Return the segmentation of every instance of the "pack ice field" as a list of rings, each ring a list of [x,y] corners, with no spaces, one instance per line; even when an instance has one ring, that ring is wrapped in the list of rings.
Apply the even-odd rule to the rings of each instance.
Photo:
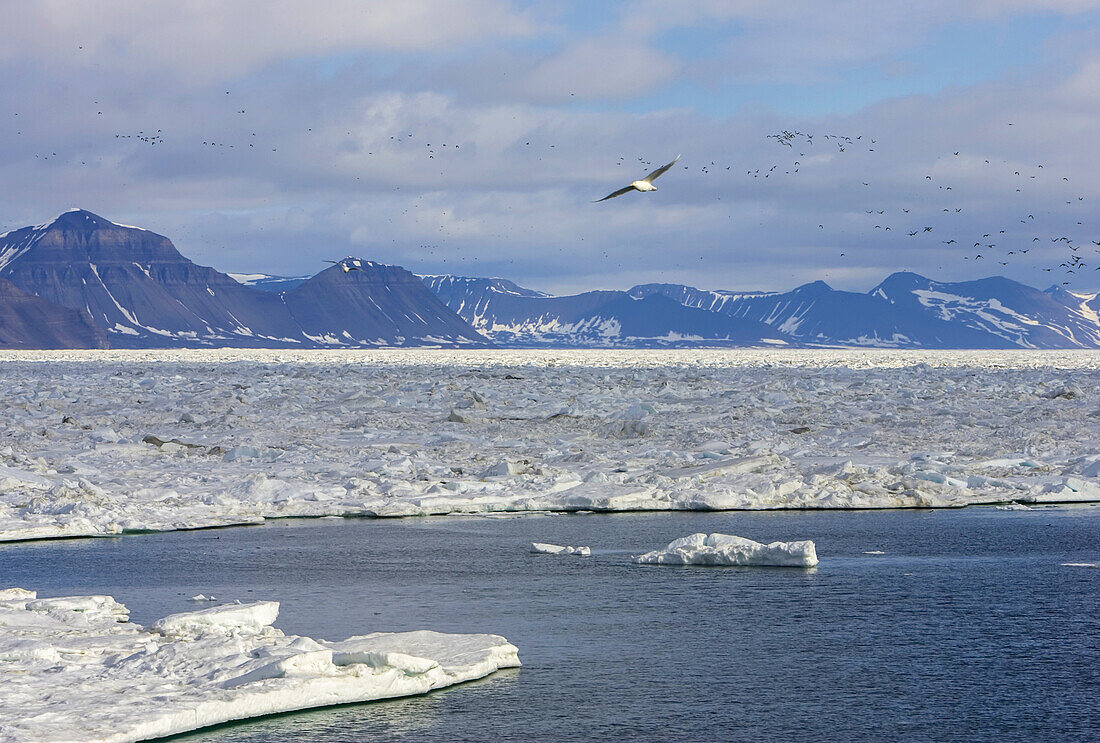
[[[302,352],[226,351],[8,352],[0,362],[5,418],[0,440],[0,540],[109,535],[254,523],[270,518],[312,516],[427,516],[439,514],[542,511],[924,508],[1100,501],[1100,354],[1090,352],[730,351],[470,351]]]

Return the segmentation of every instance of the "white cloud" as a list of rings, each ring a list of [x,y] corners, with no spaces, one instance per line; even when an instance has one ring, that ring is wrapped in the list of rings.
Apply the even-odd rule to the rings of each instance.
[[[549,57],[536,66],[517,87],[517,91],[534,100],[567,100],[571,96],[587,99],[612,99],[629,98],[672,80],[680,70],[681,64],[671,56],[642,44],[611,38],[584,39]]]
[[[245,0],[178,0],[169,3],[158,0],[43,0],[31,3],[0,3],[0,24],[11,31],[0,48],[0,58],[18,59],[35,58],[55,66],[97,66],[118,71],[133,67],[173,73],[179,79],[206,81],[232,79],[274,61],[347,52],[435,52],[481,40],[528,36],[536,30],[530,17],[502,0],[466,0],[460,3],[447,0]]]
[[[1091,135],[1100,127],[1100,59],[1084,32],[1060,55],[1025,73],[933,95],[888,99],[850,116],[788,117],[756,107],[719,119],[689,108],[633,112],[631,103],[692,72],[669,52],[653,53],[657,10],[678,13],[667,22],[704,24],[727,17],[742,21],[740,59],[768,64],[790,52],[800,65],[863,64],[860,55],[886,55],[910,42],[902,31],[933,28],[938,10],[954,18],[1024,12],[1035,5],[987,3],[962,11],[934,2],[918,15],[856,3],[841,4],[841,13],[866,9],[875,35],[861,48],[860,33],[802,3],[630,5],[631,17],[598,37],[537,28],[528,16],[489,0],[461,6],[418,2],[357,25],[360,3],[330,4],[306,17],[300,4],[204,3],[164,6],[158,22],[151,4],[27,3],[18,13],[40,24],[14,36],[0,63],[0,179],[1,229],[40,222],[73,205],[169,235],[190,258],[227,270],[305,273],[324,259],[352,252],[426,272],[495,273],[550,290],[614,287],[661,279],[718,288],[784,288],[820,277],[839,287],[866,289],[889,271],[907,268],[944,278],[1003,273],[1037,284],[1062,249],[1048,239],[1068,229],[1081,239],[1100,239],[1100,224],[1090,222],[1093,197],[1100,198],[1099,147]],[[1022,209],[1047,241],[1007,267],[963,260],[962,246],[1006,228],[1006,241],[1032,238],[1017,233]],[[321,64],[286,70],[279,62],[367,47],[402,51],[377,68],[364,60],[335,71]],[[786,149],[764,136],[784,128],[865,136],[845,153],[818,137],[812,148]],[[683,161],[660,181],[657,194],[631,194],[604,204],[589,203],[683,152]],[[502,19],[504,36],[534,33],[549,46],[497,48],[493,19]],[[99,67],[74,65],[72,47],[82,41]],[[162,129],[163,145],[114,136]],[[191,75],[182,87],[162,80],[177,74]],[[11,3],[4,5],[0,22],[13,20]],[[500,77],[468,72],[497,68]],[[1057,7],[1075,13],[1081,3]]]

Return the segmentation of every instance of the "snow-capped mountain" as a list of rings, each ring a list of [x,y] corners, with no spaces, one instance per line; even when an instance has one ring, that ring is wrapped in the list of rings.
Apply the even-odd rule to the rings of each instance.
[[[1085,309],[1086,301],[1068,302],[1063,298],[1002,277],[992,277],[968,282],[938,282],[913,273],[903,272],[891,275],[870,292],[873,297],[880,297],[907,314],[928,316],[976,330],[1007,341],[1014,347],[1033,348],[1100,348],[1100,325],[1097,321],[1095,310]]]
[[[227,273],[228,276],[243,285],[270,292],[278,293],[294,289],[307,281],[311,276],[290,277],[264,274],[260,273],[245,274],[239,273]]]
[[[634,296],[648,296],[657,293],[674,297],[689,306],[704,308],[715,313],[756,320],[789,335],[799,344],[859,347],[915,348],[1008,348],[1013,344],[965,326],[897,309],[881,297],[862,293],[834,290],[821,280],[784,292],[777,293],[708,291],[678,285],[658,284],[636,286],[629,291]]]
[[[106,332],[94,323],[86,311],[66,308],[22,291],[9,281],[0,278],[0,349],[53,349],[104,348],[108,347]]]
[[[413,274],[403,268],[349,257],[342,263],[359,270],[344,271],[341,265],[334,265],[280,296],[307,338],[317,345],[442,345],[487,346],[490,342],[455,313],[450,310]]]
[[[756,325],[756,338],[745,345],[783,341],[792,345],[905,348],[1100,348],[1100,301],[1097,296],[1042,291],[999,277],[969,282],[938,282],[910,273],[895,273],[868,293],[838,291],[819,281],[785,292],[708,291],[677,284],[648,284],[634,287],[625,294],[636,300],[663,297],[702,314],[676,316],[675,330],[669,328],[670,309],[662,313],[630,313],[634,306],[615,303],[623,292],[593,292],[553,298],[509,284],[507,292],[494,280],[427,276],[424,281],[453,309],[496,342],[512,345],[593,345],[594,326],[586,320],[596,316],[608,329],[615,323],[631,329],[616,336],[620,345],[657,345],[638,342],[637,338],[663,338],[666,345],[716,345],[705,341],[715,338],[714,316]],[[737,344],[737,333],[729,334],[730,344]]]
[[[647,285],[630,290],[638,297],[656,292],[675,297],[686,304],[741,317],[753,317],[791,335],[805,344],[914,348],[1100,348],[1100,325],[1078,298],[1075,302],[1062,301],[1031,287],[999,276],[970,282],[937,282],[913,273],[901,272],[892,275],[866,294],[835,290],[819,281],[780,294],[713,292],[675,285]]]
[[[250,347],[309,348],[437,345],[470,347],[486,345],[584,347],[812,346],[924,348],[1100,348],[1100,295],[1069,292],[1054,286],[1044,292],[1000,276],[965,282],[940,282],[909,272],[894,273],[868,293],[838,291],[819,281],[784,292],[709,291],[677,284],[646,284],[624,291],[591,291],[569,296],[552,296],[500,278],[472,278],[441,275],[417,277],[402,268],[349,257],[343,262],[355,270],[336,265],[311,278],[253,274],[226,274],[190,262],[165,237],[140,228],[116,224],[85,210],[69,210],[50,223],[0,234],[0,277],[15,285],[0,292],[0,345],[27,347],[103,347],[103,337],[88,320],[103,331],[111,346],[127,348],[186,347]]]
[[[212,268],[196,265],[181,255],[167,238],[144,229],[119,225],[84,210],[69,210],[47,225],[19,229],[0,241],[0,275],[26,291],[66,307],[86,309],[95,322],[107,330],[113,347],[164,347],[186,345],[261,346],[271,344],[292,344],[302,335],[277,296],[246,287]]]
[[[633,297],[622,291],[593,291],[570,296],[556,297],[520,287],[506,280],[443,276],[425,276],[422,281],[450,308],[496,343],[518,346],[629,347],[785,345],[788,341],[783,333],[756,321],[729,317],[684,305],[664,297]]]
[[[346,282],[325,292],[306,288],[313,279],[282,295],[248,286],[223,273],[191,262],[179,253],[168,238],[140,228],[116,224],[85,210],[70,210],[48,224],[20,229],[0,236],[0,275],[23,290],[64,307],[86,310],[94,322],[106,330],[112,347],[308,347],[402,345],[467,345],[486,341],[442,304],[422,284],[404,270],[363,261],[363,269],[346,274],[335,269]]]
[[[461,277],[449,275],[419,275],[420,279],[439,297],[447,296],[450,301],[458,299],[464,295],[471,297],[487,294],[497,294],[524,297],[547,297],[552,296],[546,293],[522,287],[509,280],[501,278],[479,278]]]
[[[1100,292],[1090,293],[1069,292],[1055,285],[1043,291],[1057,301],[1069,307],[1087,320],[1100,325]]]

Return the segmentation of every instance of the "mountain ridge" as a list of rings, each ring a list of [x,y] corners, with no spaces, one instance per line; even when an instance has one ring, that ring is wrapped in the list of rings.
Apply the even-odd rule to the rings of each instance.
[[[65,212],[48,224],[11,231],[0,237],[0,275],[21,289],[59,306],[86,311],[97,325],[105,329],[112,346],[124,348],[207,347],[260,347],[283,348],[488,345],[488,341],[438,301],[426,287],[403,269],[362,260],[360,269],[349,273],[343,291],[314,294],[317,307],[298,301],[309,281],[284,293],[275,293],[247,286],[230,276],[186,259],[166,237],[142,228],[117,224],[93,213],[78,209]],[[337,333],[317,331],[318,312],[333,321],[351,307],[375,322],[344,323]],[[383,274],[396,284],[380,290]],[[347,287],[358,287],[360,296]]]
[[[765,291],[704,290],[682,284],[660,283],[637,285],[622,293],[637,300],[658,294],[687,307],[737,320],[755,322],[772,329],[787,345],[811,347],[941,348],[1100,348],[1100,296],[1040,290],[1000,276],[963,282],[940,282],[903,270],[890,275],[866,293],[837,290],[818,279],[785,292]],[[450,307],[493,340],[508,345],[588,345],[587,337],[572,339],[560,332],[539,337],[537,329],[556,322],[568,324],[570,317],[563,309],[595,308],[620,296],[616,292],[594,291],[560,297],[538,296],[518,285],[509,295],[486,290],[488,280],[469,277],[427,276],[423,280]]]
[[[118,224],[85,210],[74,209],[47,223],[0,234],[0,277],[13,285],[0,294],[0,321],[7,317],[6,342],[11,347],[57,346],[141,348],[196,347],[369,348],[392,346],[658,348],[681,347],[796,347],[1034,349],[1100,348],[1100,294],[1070,292],[1056,286],[1041,290],[1001,276],[945,283],[904,270],[889,275],[867,292],[836,290],[820,279],[783,291],[705,290],[677,283],[640,284],[627,290],[596,290],[561,296],[526,288],[508,279],[434,275],[417,276],[402,268],[350,256],[311,277],[286,277],[267,274],[226,274],[190,261],[165,237],[144,228]]]

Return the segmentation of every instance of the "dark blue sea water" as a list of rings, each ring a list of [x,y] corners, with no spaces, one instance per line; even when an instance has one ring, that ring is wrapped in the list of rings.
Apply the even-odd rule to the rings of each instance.
[[[930,511],[654,514],[384,520],[296,520],[243,528],[0,546],[0,583],[38,590],[40,596],[105,592],[128,604],[137,623],[198,607],[184,599],[201,591],[227,600],[276,599],[283,603],[278,626],[288,632],[332,639],[368,632],[421,628],[503,634],[518,646],[525,667],[419,698],[325,709],[227,725],[179,738],[190,743],[240,741],[727,741],[788,740],[840,741],[1094,741],[1100,739],[1100,570],[1062,567],[1063,562],[1100,562],[1100,507],[1008,512],[985,508]],[[813,538],[822,563],[816,570],[636,566],[628,557],[697,531],[733,533],[762,541]],[[530,541],[592,546],[591,559],[528,554]]]

